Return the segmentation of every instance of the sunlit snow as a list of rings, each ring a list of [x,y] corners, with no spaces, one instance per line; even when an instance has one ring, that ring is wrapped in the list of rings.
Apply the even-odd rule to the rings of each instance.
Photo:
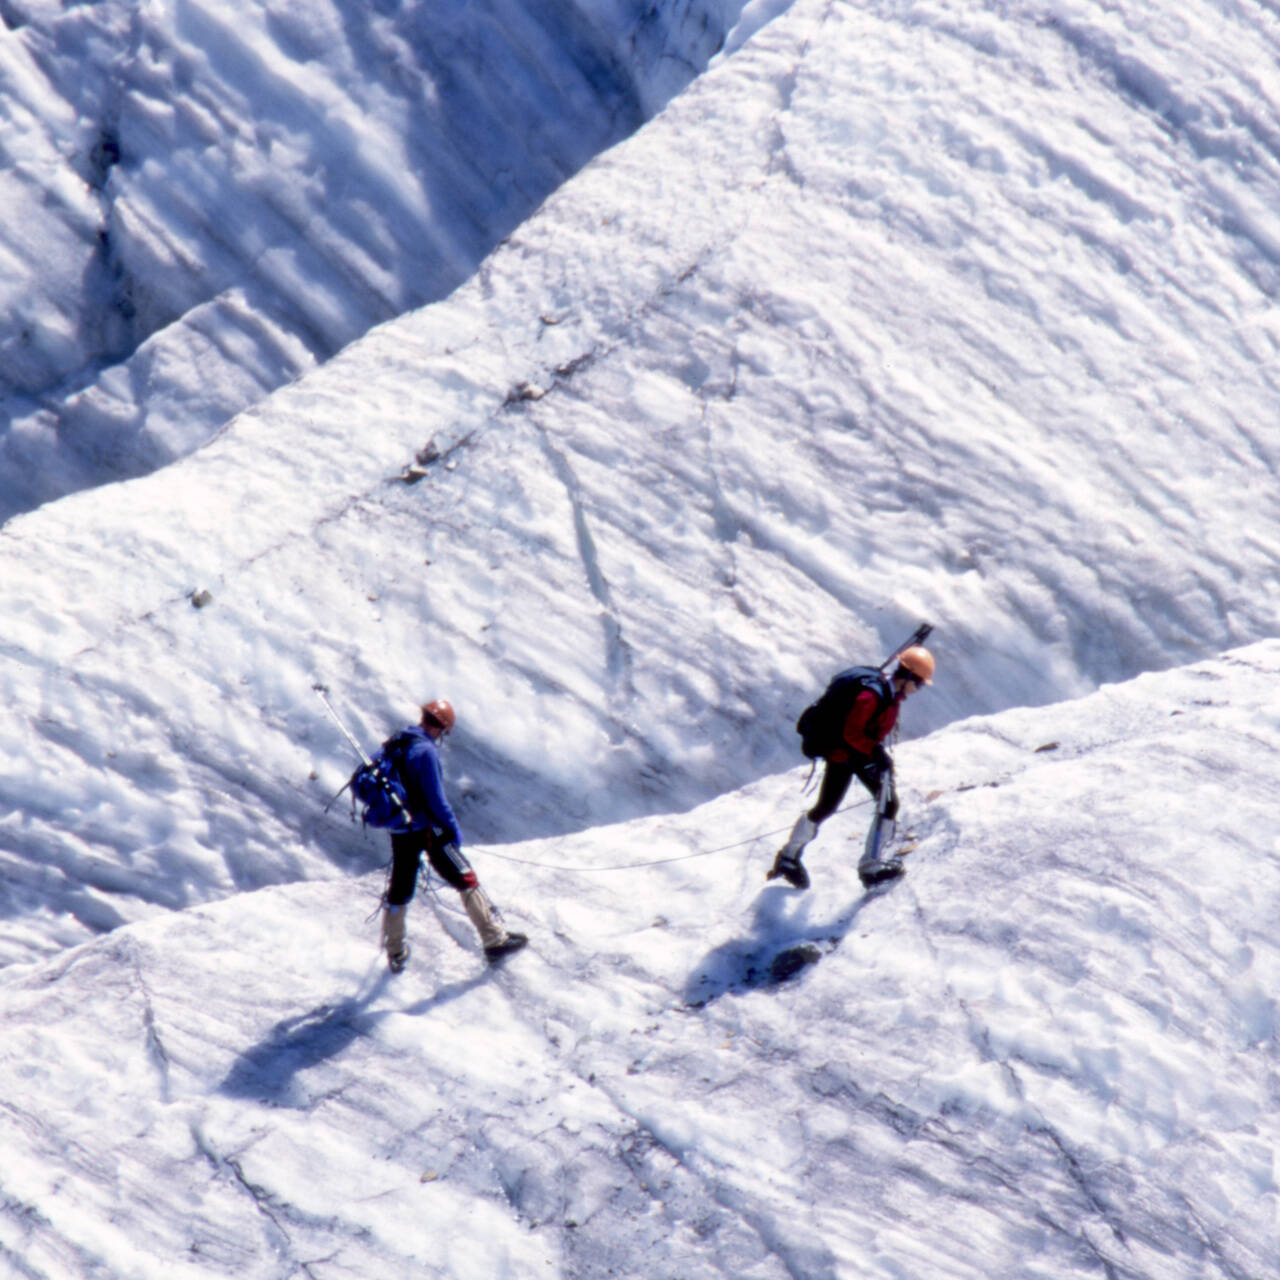
[[[1267,1276],[1276,1238],[1277,839],[1280,644],[1270,643],[1056,706],[964,721],[899,751],[913,849],[904,881],[867,898],[854,872],[867,812],[854,806],[827,824],[807,859],[816,883],[806,896],[763,884],[771,842],[737,837],[784,828],[800,800],[802,773],[771,778],[691,812],[474,852],[491,888],[536,941],[503,970],[486,969],[451,892],[422,892],[412,915],[412,966],[393,980],[373,948],[381,873],[258,891],[132,926],[39,964],[11,967],[0,992],[5,1041],[3,1241],[12,1275],[303,1275],[839,1277]]]
[[[0,1275],[20,1277],[696,1277],[1264,1280],[1276,1261],[1280,846],[1276,293],[1280,285],[1280,18],[1263,3],[772,3],[656,6],[651,22],[699,50],[677,69],[622,35],[642,6],[425,5],[68,6],[3,4],[6,122],[24,141],[0,192],[11,211],[96,116],[47,87],[89,41],[133,35],[118,87],[207,140],[205,180],[222,192],[175,275],[164,220],[132,222],[141,287],[182,292],[169,328],[112,367],[105,318],[59,285],[85,276],[97,198],[70,183],[43,240],[10,219],[5,252],[49,271],[6,269],[3,350],[6,434],[3,614],[0,809]],[[390,103],[384,45],[328,39],[342,22],[442,58],[417,31],[436,13],[450,31],[540,15],[545,75],[527,105],[568,148],[557,182],[612,139],[567,110],[576,13],[608,26],[622,82],[648,85],[629,129],[711,64],[644,127],[558,188],[543,183],[486,239],[396,158],[445,149],[505,174],[502,148]],[[387,842],[329,803],[354,761],[312,690],[318,680],[368,747],[441,694],[459,709],[445,776],[482,881],[532,946],[501,969],[487,968],[452,891],[424,884],[410,913],[411,967],[393,979],[376,949]],[[879,659],[922,618],[936,624],[937,684],[908,703],[899,747],[907,876],[868,896],[853,871],[869,813],[858,793],[810,847],[807,895],[764,882],[773,851],[807,801],[791,722],[839,666]],[[311,178],[353,172],[354,157],[426,203],[418,223],[371,196],[369,223],[305,214]],[[172,150],[137,135],[109,180],[170,194]],[[415,226],[469,248],[448,287],[412,283]],[[135,431],[171,419],[208,372],[193,436],[142,460]],[[74,439],[50,434],[79,376],[88,400],[122,393],[124,432],[87,412]],[[366,307],[370,276],[342,266],[369,234],[394,280]],[[271,166],[282,111],[308,156]],[[506,45],[476,37],[466,67],[481,82]],[[218,176],[244,162],[262,205],[242,204]],[[328,324],[324,343],[304,341],[285,312]],[[27,322],[64,333],[20,355]],[[247,260],[276,265],[250,287],[232,280]],[[268,253],[253,208],[279,213]],[[548,156],[517,129],[501,146]]]

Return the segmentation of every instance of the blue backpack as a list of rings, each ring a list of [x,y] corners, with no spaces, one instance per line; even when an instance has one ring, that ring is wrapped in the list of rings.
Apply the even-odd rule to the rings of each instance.
[[[407,791],[399,773],[401,758],[416,736],[412,731],[401,731],[387,740],[369,762],[361,764],[351,776],[348,783],[353,797],[353,805],[358,802],[362,807],[363,825],[400,832],[412,829],[416,820],[410,809]]]
[[[841,746],[844,723],[858,695],[864,691],[873,691],[878,701],[878,713],[892,700],[893,694],[889,680],[881,668],[858,666],[840,672],[832,679],[819,699],[804,710],[796,722],[796,731],[800,734],[802,754],[811,759],[824,758]]]

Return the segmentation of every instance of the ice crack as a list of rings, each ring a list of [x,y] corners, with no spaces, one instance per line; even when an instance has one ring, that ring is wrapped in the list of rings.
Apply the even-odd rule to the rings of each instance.
[[[613,601],[611,589],[602,569],[596,545],[590,529],[580,484],[566,456],[552,444],[545,430],[538,427],[538,436],[544,453],[566,492],[571,507],[578,550],[591,593],[601,606],[607,669],[615,687],[628,696],[632,691],[632,654],[628,642],[623,638],[622,626]]]

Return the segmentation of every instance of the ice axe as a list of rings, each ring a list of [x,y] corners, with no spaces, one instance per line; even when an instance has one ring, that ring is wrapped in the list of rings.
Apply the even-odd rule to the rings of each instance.
[[[886,670],[902,653],[914,646],[923,644],[934,629],[932,624],[926,623],[920,623],[909,637],[890,654],[878,668],[882,671]]]

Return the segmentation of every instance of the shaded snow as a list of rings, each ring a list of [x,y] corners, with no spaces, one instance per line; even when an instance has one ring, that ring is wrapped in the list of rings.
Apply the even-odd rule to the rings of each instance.
[[[0,9],[0,89],[8,164],[0,179],[0,415],[0,519],[76,489],[150,471],[198,447],[231,417],[386,319],[450,293],[545,196],[596,154],[628,135],[707,65],[741,6],[737,0],[671,0],[655,5],[595,0],[380,4],[185,0],[157,5],[111,0],[90,5],[8,0]]]

